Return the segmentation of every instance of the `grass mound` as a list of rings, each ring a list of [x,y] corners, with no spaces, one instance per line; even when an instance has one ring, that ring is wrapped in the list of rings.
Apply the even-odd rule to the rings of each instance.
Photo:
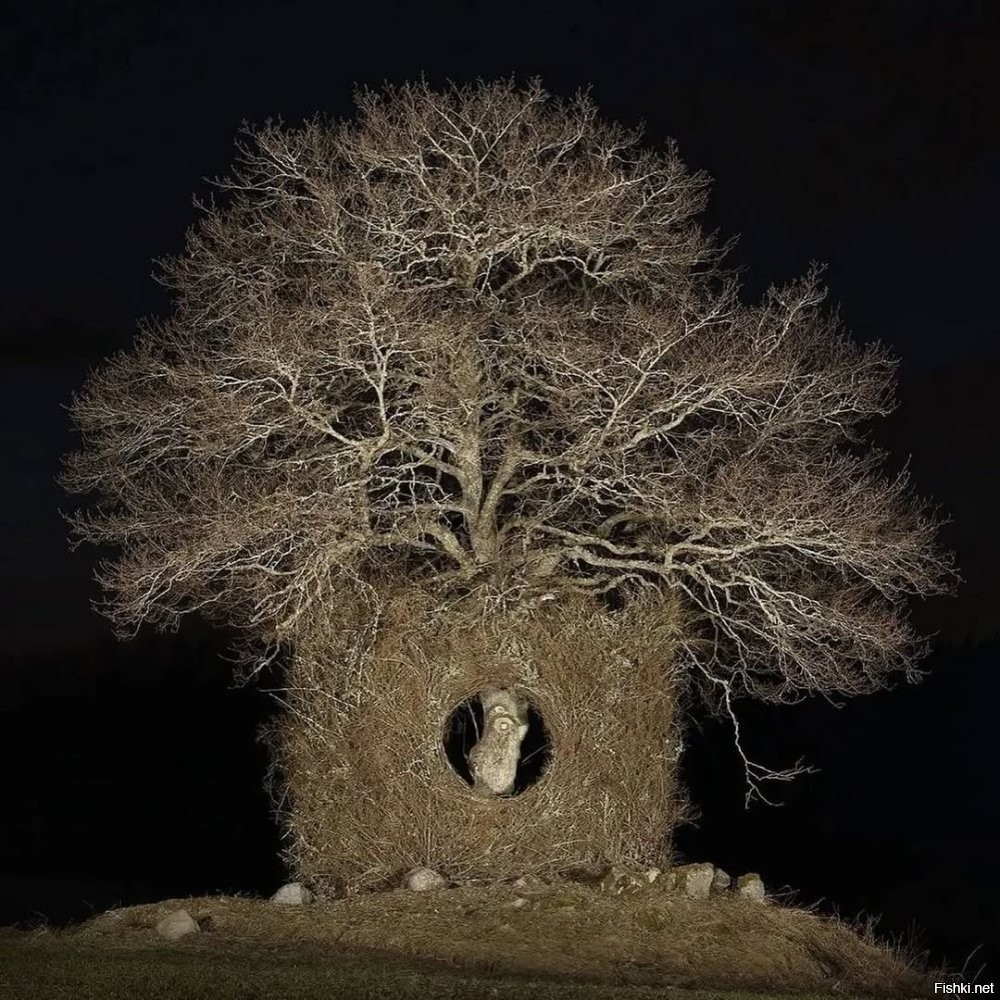
[[[301,959],[336,963],[374,956],[388,969],[400,961],[422,963],[475,976],[523,977],[526,981],[651,989],[724,990],[759,993],[915,996],[925,992],[930,977],[892,948],[841,922],[803,910],[728,897],[697,901],[652,890],[629,896],[606,896],[590,885],[552,881],[516,888],[510,885],[460,887],[420,893],[401,890],[364,894],[325,904],[291,908],[244,897],[204,897],[132,907],[103,914],[74,929],[47,935],[67,944],[106,952],[136,949],[221,956],[235,952],[275,957],[293,952]],[[154,926],[167,912],[184,907],[199,923],[203,931],[172,944],[158,938]]]

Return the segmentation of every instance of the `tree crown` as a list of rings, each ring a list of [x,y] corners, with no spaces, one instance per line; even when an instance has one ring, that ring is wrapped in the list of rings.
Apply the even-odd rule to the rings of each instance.
[[[692,673],[727,703],[737,692],[788,701],[810,691],[856,693],[883,686],[893,670],[911,668],[921,648],[905,617],[905,598],[945,590],[951,558],[934,547],[936,524],[926,505],[911,498],[906,478],[882,475],[883,454],[864,449],[864,421],[892,410],[895,363],[880,346],[852,344],[824,303],[819,271],[746,305],[715,241],[698,226],[708,180],[687,170],[673,148],[645,150],[638,134],[601,121],[588,97],[557,101],[539,86],[498,82],[434,92],[423,83],[359,94],[357,121],[247,130],[232,175],[218,183],[228,200],[208,206],[179,257],[162,264],[177,305],[168,321],[144,325],[135,345],[94,373],[71,407],[84,447],[66,460],[65,487],[97,495],[104,504],[70,517],[77,539],[117,545],[121,556],[101,566],[107,613],[122,633],[199,609],[263,636],[290,637],[322,607],[335,621],[338,592],[393,579],[458,587],[491,578],[541,596],[567,589],[624,600],[638,588],[654,588],[683,602],[692,627],[683,649]]]

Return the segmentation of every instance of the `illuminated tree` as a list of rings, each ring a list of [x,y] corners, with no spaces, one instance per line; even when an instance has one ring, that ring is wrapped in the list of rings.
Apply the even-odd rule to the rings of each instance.
[[[287,640],[350,593],[390,580],[444,593],[488,583],[534,602],[579,591],[604,615],[646,593],[681,609],[685,627],[674,662],[716,704],[730,710],[738,695],[788,702],[814,692],[854,695],[886,686],[900,670],[912,676],[922,648],[906,620],[905,599],[942,591],[951,572],[950,557],[935,550],[935,519],[909,492],[906,476],[885,477],[882,455],[864,447],[864,424],[892,410],[895,363],[879,345],[854,345],[826,309],[818,270],[752,304],[743,302],[718,244],[698,226],[708,180],[687,170],[674,149],[642,149],[639,134],[602,121],[586,96],[563,104],[540,89],[499,82],[435,92],[421,84],[359,94],[356,122],[266,126],[246,134],[221,207],[207,206],[182,255],[163,266],[176,306],[168,321],[143,327],[135,347],[93,374],[71,409],[85,445],[67,460],[65,486],[100,497],[104,505],[71,517],[78,539],[118,546],[121,555],[100,569],[110,618],[124,636],[146,621],[167,627],[192,610],[224,620],[258,639]]]

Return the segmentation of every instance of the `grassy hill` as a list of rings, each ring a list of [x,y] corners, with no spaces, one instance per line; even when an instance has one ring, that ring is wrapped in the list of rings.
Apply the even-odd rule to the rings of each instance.
[[[159,998],[355,998],[553,998],[557,1000],[640,1000],[772,997],[927,996],[932,975],[894,948],[840,922],[801,909],[728,897],[698,901],[652,890],[629,896],[605,896],[587,884],[559,883],[521,887],[462,887],[422,893],[398,890],[303,907],[288,907],[243,897],[207,897],[168,901],[111,911],[66,930],[7,931],[0,938],[0,998],[99,1000]],[[172,944],[159,937],[154,927],[160,918],[182,907],[198,921],[201,931]]]

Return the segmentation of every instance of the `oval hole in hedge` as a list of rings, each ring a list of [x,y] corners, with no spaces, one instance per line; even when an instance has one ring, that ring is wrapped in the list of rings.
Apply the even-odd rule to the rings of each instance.
[[[443,745],[447,761],[453,770],[471,787],[473,780],[467,758],[469,752],[477,742],[483,726],[483,709],[480,695],[475,695],[456,706],[449,715],[444,728]],[[539,781],[547,767],[551,757],[551,742],[543,718],[535,706],[529,702],[527,713],[528,729],[522,742],[512,795],[519,794]]]

